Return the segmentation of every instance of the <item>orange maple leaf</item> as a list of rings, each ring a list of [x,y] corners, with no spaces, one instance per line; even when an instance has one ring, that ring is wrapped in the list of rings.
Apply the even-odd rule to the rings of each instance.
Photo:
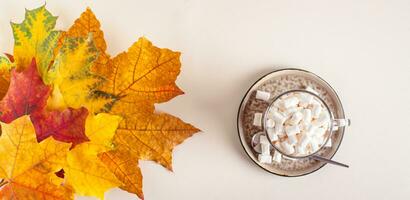
[[[28,116],[24,116],[15,120],[9,124],[1,123],[2,133],[0,140],[0,179],[4,179],[1,185],[3,185],[0,191],[0,199],[57,199],[68,200],[73,198],[73,191],[68,187],[61,186],[62,179],[58,178],[54,173],[63,166],[70,144],[58,142],[50,138],[40,143],[37,143],[33,127]]]
[[[100,158],[122,183],[121,188],[130,192],[135,193],[143,199],[142,184],[142,175],[138,166],[138,160],[153,160],[172,171],[172,149],[200,130],[178,118],[167,114],[154,113],[154,104],[165,102],[184,93],[176,86],[175,81],[180,72],[180,53],[156,47],[145,38],[141,38],[126,51],[111,59],[106,52],[106,44],[98,21],[90,9],[87,9],[66,33],[62,37],[86,37],[91,33],[100,52],[98,60],[92,68],[94,73],[105,78],[105,83],[98,89],[114,96],[113,101],[107,109],[109,113],[119,115],[123,118],[114,137],[115,150],[100,154]]]

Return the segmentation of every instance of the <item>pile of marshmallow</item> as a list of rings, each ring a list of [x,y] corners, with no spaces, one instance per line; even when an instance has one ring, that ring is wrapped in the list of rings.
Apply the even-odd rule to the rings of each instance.
[[[331,144],[330,137],[326,144],[325,143],[330,133],[328,132],[331,121],[328,110],[316,96],[305,92],[293,92],[282,96],[274,102],[267,112],[264,124],[269,139],[275,147],[285,154],[297,157],[309,155],[319,150],[324,145],[330,148]],[[257,91],[256,98],[262,100],[269,101],[270,97],[270,93],[262,91]],[[255,113],[254,118],[253,125],[258,126],[262,126],[263,113]],[[263,163],[270,163],[269,159],[270,153],[269,155],[265,149],[258,157],[259,161]],[[274,152],[273,160],[280,162],[278,152]],[[260,145],[263,146],[262,143],[270,142],[260,138]]]

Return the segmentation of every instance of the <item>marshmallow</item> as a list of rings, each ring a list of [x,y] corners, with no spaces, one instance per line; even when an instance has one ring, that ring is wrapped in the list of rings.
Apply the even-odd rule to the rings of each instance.
[[[267,164],[271,164],[272,162],[272,157],[271,155],[267,155],[259,154],[258,157],[258,161],[261,163]]]
[[[321,128],[315,128],[314,133],[315,136],[318,137],[322,137],[323,138],[327,130],[328,129],[324,128],[320,127]]]
[[[256,126],[261,126],[262,122],[262,113],[255,113],[254,116],[253,125]]]
[[[265,101],[269,101],[270,97],[270,93],[268,92],[257,90],[256,95],[256,99],[259,99]]]
[[[267,120],[266,121],[266,128],[273,128],[275,125],[275,121],[273,119],[269,119]]]
[[[261,151],[263,155],[270,155],[270,144],[265,144],[261,143]]]
[[[307,125],[306,129],[305,127],[305,132],[307,136],[312,137],[316,134],[316,131],[317,127],[311,125]]]
[[[267,138],[266,135],[260,135],[259,139],[259,143],[262,144],[270,145],[270,143]]]
[[[318,136],[316,135],[311,139],[315,140],[318,145],[319,146],[323,146],[320,144],[323,144],[325,139],[324,137]]]
[[[281,113],[274,111],[272,114],[273,120],[274,120],[276,124],[282,124],[286,121],[286,117],[281,114]]]
[[[273,112],[275,112],[276,111],[274,107],[271,107],[268,111],[266,117],[268,119],[273,119]]]
[[[318,95],[318,92],[311,87],[309,86],[305,88],[305,90],[313,93],[317,95]]]
[[[281,147],[283,147],[284,152],[287,154],[293,154],[295,151],[294,147],[291,145],[286,141],[285,141],[281,143]]]
[[[301,132],[306,132],[306,130],[312,125],[308,123],[306,123],[302,121],[303,122],[300,122],[299,126],[301,130]]]
[[[274,129],[275,133],[279,136],[283,136],[284,135],[283,126],[282,124],[277,124],[276,122]]]
[[[288,118],[295,113],[303,109],[301,108],[303,107],[292,107],[288,109],[287,109],[283,112],[281,113],[287,118]]]
[[[312,139],[311,141],[310,139],[311,153],[315,152],[320,148],[318,142],[314,139]]]
[[[280,141],[282,141],[286,139],[287,135],[284,133],[280,135],[278,135]]]
[[[268,131],[267,132],[269,136],[269,139],[272,141],[277,141],[279,139],[278,136],[274,130],[275,129],[270,128],[266,130]]]
[[[277,151],[275,151],[273,155],[273,161],[274,161],[278,163],[280,163],[281,162],[282,154],[281,154]]]
[[[310,123],[312,120],[312,111],[309,109],[303,109],[301,112],[303,116],[302,120],[303,120],[304,123]]]
[[[289,144],[294,146],[295,145],[297,144],[298,140],[297,136],[296,135],[292,135],[287,137],[289,138],[287,139]]]
[[[329,140],[326,142],[325,147],[331,147],[332,145],[332,141],[330,137]]]
[[[305,107],[309,105],[313,99],[314,97],[312,95],[303,93],[298,93],[297,96],[299,99],[299,105],[303,107]]]
[[[312,113],[312,117],[314,118],[318,118],[321,113],[322,109],[322,108],[321,104],[314,104],[313,106]]]
[[[293,96],[293,97],[286,98],[283,102],[283,107],[286,109],[297,106],[298,102],[299,104],[299,99],[297,97]]]
[[[283,101],[280,99],[276,99],[273,104],[273,106],[277,108],[282,107]]]
[[[312,122],[312,126],[313,125],[317,127],[320,127],[326,125],[330,123],[330,118],[328,113],[326,112],[322,112],[317,119]]]
[[[291,119],[289,120],[290,124],[295,125],[299,124],[299,123],[302,119],[303,118],[303,114],[301,112],[297,112],[293,114]]]
[[[286,126],[285,129],[287,136],[296,135],[294,134],[300,133],[300,130],[298,125],[293,125],[291,126]]]
[[[306,153],[306,146],[296,146],[295,149],[297,154],[301,155],[305,155]]]
[[[308,135],[304,134],[303,134],[300,141],[298,146],[303,147],[301,148],[306,148],[306,147],[310,142],[311,139]]]

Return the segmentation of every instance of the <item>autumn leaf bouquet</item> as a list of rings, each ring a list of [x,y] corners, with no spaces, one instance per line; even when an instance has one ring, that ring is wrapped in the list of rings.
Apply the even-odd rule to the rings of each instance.
[[[0,57],[0,121],[1,126],[0,147],[0,199],[74,199],[74,194],[104,198],[105,191],[117,187],[137,195],[143,200],[142,183],[142,175],[138,164],[138,160],[152,160],[172,171],[172,149],[200,130],[169,114],[155,112],[154,104],[165,102],[183,93],[174,83],[180,71],[180,53],[156,47],[145,38],[141,38],[126,51],[112,57],[106,53],[106,44],[98,21],[90,9],[86,10],[67,31],[54,30],[57,18],[43,7],[26,11],[25,18],[22,23],[11,23],[14,39],[14,54],[6,54]]]

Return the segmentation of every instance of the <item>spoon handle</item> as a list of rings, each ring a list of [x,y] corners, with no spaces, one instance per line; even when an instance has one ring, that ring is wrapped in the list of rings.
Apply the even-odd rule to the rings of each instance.
[[[312,157],[313,159],[321,161],[332,164],[344,167],[349,168],[349,166],[345,164],[331,160],[317,155],[312,155]]]

